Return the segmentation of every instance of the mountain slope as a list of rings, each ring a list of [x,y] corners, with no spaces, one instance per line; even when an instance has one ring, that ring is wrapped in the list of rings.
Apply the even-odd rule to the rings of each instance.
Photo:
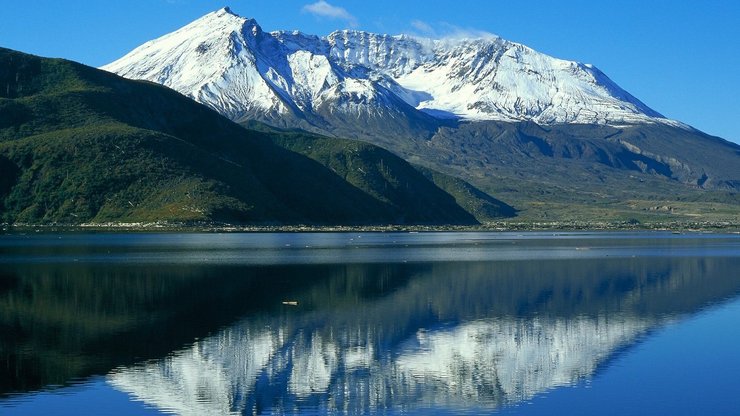
[[[280,133],[249,131],[173,91],[151,83],[130,81],[109,73],[64,60],[40,58],[0,48],[0,167],[3,173],[0,183],[0,213],[3,222],[52,222],[69,223],[119,221],[196,220],[254,223],[382,224],[397,223],[475,224],[475,217],[456,204],[454,198],[397,157],[371,145],[336,140],[346,146],[339,154],[365,149],[361,161],[375,181],[371,186],[360,181],[351,182],[314,160],[275,144]],[[308,135],[306,141],[323,139]]]
[[[533,123],[471,122],[452,128],[440,128],[429,141],[399,141],[391,150],[409,160],[462,178],[517,207],[521,219],[550,220],[632,220],[663,221],[740,220],[740,146],[715,137],[658,124],[620,127],[583,125],[541,126]]]

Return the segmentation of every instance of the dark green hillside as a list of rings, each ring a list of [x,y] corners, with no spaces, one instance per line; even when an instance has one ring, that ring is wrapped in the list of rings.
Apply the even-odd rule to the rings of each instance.
[[[218,221],[244,223],[382,224],[386,223],[475,224],[476,218],[457,204],[448,191],[442,190],[401,159],[372,145],[301,134],[300,146],[284,147],[289,133],[248,131],[172,90],[151,83],[130,81],[108,73],[64,60],[41,58],[0,48],[0,222],[53,223],[168,221]]]
[[[365,190],[377,199],[392,205],[399,204],[399,216],[401,206],[409,207],[415,211],[444,212],[450,209],[447,198],[441,199],[436,196],[440,189],[449,194],[456,201],[455,210],[459,205],[481,222],[493,220],[497,218],[515,216],[515,210],[508,205],[495,199],[462,180],[424,168],[412,166],[384,149],[363,142],[315,136],[297,132],[280,132],[270,135],[275,143],[290,150],[304,155],[322,164],[354,186]]]
[[[499,219],[502,217],[513,217],[517,213],[516,209],[505,203],[497,199],[492,197],[469,183],[459,178],[448,175],[420,166],[416,166],[426,177],[432,181],[439,187],[452,195],[458,204],[474,215],[479,221],[489,221]]]

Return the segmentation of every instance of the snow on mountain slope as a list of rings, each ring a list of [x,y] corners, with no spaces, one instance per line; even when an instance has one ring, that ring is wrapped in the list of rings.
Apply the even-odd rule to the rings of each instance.
[[[521,45],[495,37],[457,40],[432,40],[403,35],[393,36],[354,31],[337,31],[324,38],[293,31],[263,32],[255,20],[241,17],[225,8],[209,14],[174,32],[140,46],[122,58],[102,68],[128,78],[149,80],[163,84],[195,99],[238,121],[250,118],[265,119],[290,115],[315,123],[329,124],[371,117],[382,119],[416,118],[415,122],[424,122],[425,113],[441,118],[450,117],[478,120],[533,121],[541,124],[576,123],[613,125],[658,122],[680,125],[664,118],[618,86],[593,66],[553,58]]]

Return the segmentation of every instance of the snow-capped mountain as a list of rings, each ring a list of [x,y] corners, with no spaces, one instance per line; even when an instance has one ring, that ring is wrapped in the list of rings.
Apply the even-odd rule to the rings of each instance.
[[[315,126],[331,131],[331,127],[361,120],[366,123],[402,124],[410,128],[444,118],[459,118],[473,120],[532,121],[541,124],[569,123],[614,125],[657,122],[672,123],[623,90],[593,66],[549,57],[525,46],[496,37],[458,40],[433,40],[404,35],[392,36],[345,30],[321,37],[286,31],[264,32],[255,20],[237,16],[227,7],[207,15],[176,31],[144,44],[120,59],[102,68],[128,78],[158,82],[181,92],[237,121],[255,119],[278,125]]]

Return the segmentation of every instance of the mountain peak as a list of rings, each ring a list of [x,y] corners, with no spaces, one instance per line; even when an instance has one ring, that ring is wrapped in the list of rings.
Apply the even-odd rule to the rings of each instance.
[[[247,31],[251,31],[255,34],[263,31],[255,19],[241,16],[233,11],[230,7],[227,6],[203,16],[184,28],[184,29],[192,25],[203,26],[207,27],[211,31],[216,29],[221,25],[226,25],[230,27],[233,25],[239,25]],[[178,33],[181,29],[173,33]]]
[[[233,12],[229,6],[225,6],[217,11],[216,13],[219,14],[229,14],[234,16],[238,16],[237,14]]]

